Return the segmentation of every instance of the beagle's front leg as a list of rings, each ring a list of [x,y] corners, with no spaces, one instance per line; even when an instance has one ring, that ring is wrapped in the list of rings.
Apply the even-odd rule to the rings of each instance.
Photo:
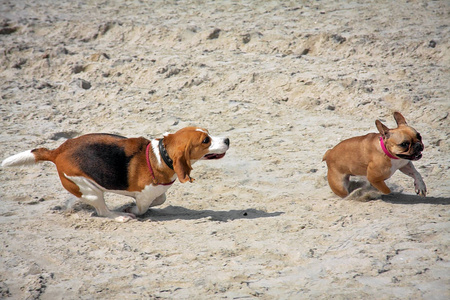
[[[166,195],[165,193],[163,194],[158,197],[151,203],[150,207],[158,206],[162,204],[166,201]]]
[[[135,215],[142,215],[151,207],[160,205],[164,203],[166,199],[166,196],[164,192],[163,194],[155,198],[151,197],[148,197],[148,195],[142,194],[136,196],[136,206],[132,207],[130,212],[134,214]]]

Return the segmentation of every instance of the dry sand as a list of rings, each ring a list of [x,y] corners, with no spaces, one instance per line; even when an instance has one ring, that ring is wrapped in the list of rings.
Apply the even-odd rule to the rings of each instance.
[[[147,299],[151,298],[202,299],[450,299],[450,170],[450,99],[450,5],[448,1],[243,1],[108,1],[0,0],[1,158],[40,146],[54,148],[70,137],[93,132],[107,132],[130,136],[158,137],[188,125],[207,127],[213,135],[229,136],[232,144],[227,156],[220,161],[196,163],[192,174],[196,183],[176,184],[169,190],[167,202],[136,220],[122,224],[96,217],[92,208],[79,203],[62,188],[52,163],[0,170],[0,298],[27,299]],[[423,135],[425,146],[424,157],[414,164],[423,176],[429,191],[428,198],[415,197],[412,179],[398,172],[387,182],[394,194],[367,201],[340,199],[331,192],[325,179],[326,167],[321,161],[323,153],[342,139],[375,131],[375,118],[393,127],[392,112],[399,109],[410,124]],[[133,199],[109,194],[107,204],[118,210],[133,203]]]

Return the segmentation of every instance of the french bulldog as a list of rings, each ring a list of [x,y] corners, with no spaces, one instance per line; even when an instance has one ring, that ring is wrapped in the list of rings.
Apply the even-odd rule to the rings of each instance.
[[[378,120],[375,123],[379,133],[372,133],[347,139],[341,142],[333,148],[327,151],[323,157],[323,161],[326,161],[328,169],[327,177],[329,185],[334,193],[341,197],[346,197],[349,193],[349,180],[350,176],[365,176],[372,185],[384,194],[389,194],[391,191],[384,181],[390,178],[397,169],[414,179],[415,192],[420,195],[425,197],[427,192],[426,187],[421,175],[415,168],[412,162],[421,159],[424,148],[421,136],[415,129],[407,125],[405,118],[399,112],[395,112],[394,117],[398,127],[394,129],[390,129]]]

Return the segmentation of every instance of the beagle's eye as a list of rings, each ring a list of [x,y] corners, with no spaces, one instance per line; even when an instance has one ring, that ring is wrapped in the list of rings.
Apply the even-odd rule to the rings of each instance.
[[[409,142],[404,142],[399,145],[404,148],[408,148],[410,144]]]
[[[201,142],[204,144],[208,144],[210,141],[210,137],[208,136]]]

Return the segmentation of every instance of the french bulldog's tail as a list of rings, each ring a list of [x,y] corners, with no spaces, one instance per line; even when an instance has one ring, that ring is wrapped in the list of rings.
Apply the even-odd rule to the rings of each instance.
[[[9,157],[4,160],[1,165],[3,167],[8,167],[26,165],[31,165],[36,163],[40,161],[52,161],[53,157],[51,151],[45,148],[40,148],[38,149],[30,150],[19,153]]]

